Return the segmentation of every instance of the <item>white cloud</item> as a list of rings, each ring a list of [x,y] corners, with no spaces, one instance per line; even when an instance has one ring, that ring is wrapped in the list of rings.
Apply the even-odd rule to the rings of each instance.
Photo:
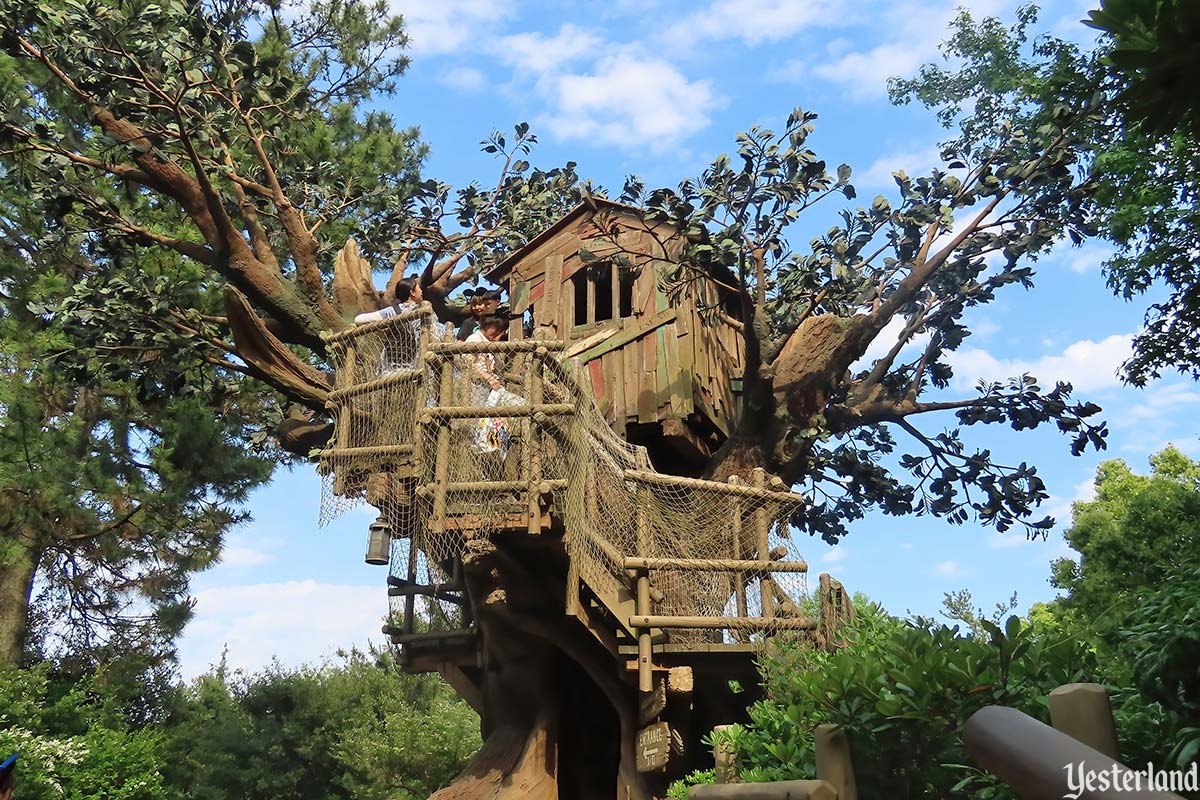
[[[227,546],[222,549],[219,559],[219,565],[234,568],[243,568],[261,565],[273,560],[273,555],[252,547],[240,546]]]
[[[811,27],[827,25],[843,19],[844,2],[840,0],[740,0],[716,0],[706,7],[681,18],[663,32],[663,38],[672,46],[687,47],[704,40],[738,39],[751,46],[765,42],[781,41]]]
[[[987,549],[1009,549],[1023,546],[1029,543],[1030,539],[1025,535],[1018,531],[1011,530],[1005,533],[994,531],[990,534],[986,542]]]
[[[418,55],[447,53],[459,50],[481,34],[484,28],[497,22],[509,13],[510,4],[499,0],[390,0],[390,10],[403,16],[410,43],[410,51]]]
[[[203,590],[195,594],[195,614],[179,643],[181,671],[187,680],[203,672],[220,659],[222,651],[227,648],[227,664],[230,668],[251,671],[262,669],[276,659],[287,665],[320,662],[337,649],[365,645],[370,640],[381,641],[380,629],[387,612],[386,592],[378,586],[352,586],[320,583],[311,580],[227,586]]]
[[[887,354],[897,343],[907,321],[901,317],[894,317],[871,342],[863,356],[851,369],[866,369],[875,361]],[[930,336],[926,333],[915,335],[902,349],[898,360],[903,361],[908,354],[915,356],[928,343]]]
[[[662,152],[676,147],[679,141],[710,125],[710,114],[723,104],[708,80],[690,80],[673,63],[639,43],[622,44],[611,42],[592,32],[569,23],[562,25],[554,35],[531,32],[504,37],[489,49],[496,58],[514,68],[514,91],[537,97],[545,110],[534,118],[535,127],[547,129],[555,138]]]
[[[1100,341],[1080,340],[1070,345],[1060,354],[1046,355],[1034,360],[998,358],[985,349],[971,348],[945,354],[955,373],[954,383],[960,389],[970,389],[980,379],[1000,381],[1025,373],[1033,374],[1044,386],[1052,386],[1055,381],[1069,381],[1077,391],[1090,391],[1119,385],[1118,368],[1129,356],[1133,334],[1115,334]]]
[[[960,573],[959,563],[954,560],[948,560],[939,563],[934,566],[934,571],[939,575],[946,577],[957,577]]]
[[[1125,421],[1140,423],[1149,420],[1159,419],[1171,413],[1182,406],[1200,403],[1200,391],[1197,391],[1195,383],[1156,384],[1139,393],[1138,403],[1129,409]]]
[[[520,69],[539,74],[549,73],[565,65],[592,57],[605,46],[603,39],[592,33],[569,23],[562,25],[554,37],[535,32],[524,33],[503,37],[492,49],[501,60]]]
[[[658,57],[641,53],[637,47],[631,46],[608,51],[586,71],[571,73],[545,73],[538,79],[537,88],[552,109],[536,120],[561,140],[577,139],[626,147],[647,147],[656,153],[671,149],[682,139],[708,126],[711,112],[722,104],[709,81],[690,81],[672,64]]]
[[[1080,247],[1062,248],[1058,249],[1055,254],[1067,269],[1077,274],[1085,274],[1091,272],[1099,272],[1102,263],[1112,255],[1112,249],[1103,245],[1089,244]]]
[[[820,557],[821,563],[834,564],[843,562],[847,555],[845,546],[837,546],[824,554]]]
[[[938,45],[948,34],[947,28],[962,0],[954,1],[931,7],[928,3],[902,2],[881,3],[870,17],[878,36],[864,35],[859,40],[884,40],[868,49],[845,52],[843,48],[829,49],[825,60],[812,64],[807,70],[811,75],[845,87],[853,98],[862,101],[884,97],[888,77],[914,75],[920,65],[938,58]],[[1001,0],[973,0],[969,9],[976,18],[995,13],[1004,5],[1012,5]],[[800,73],[799,64],[792,72]]]
[[[441,76],[440,81],[445,85],[463,92],[475,92],[484,88],[486,84],[486,77],[482,71],[469,67],[457,67],[449,70]]]
[[[882,97],[886,90],[886,82],[889,77],[910,75],[916,72],[917,68],[932,57],[933,53],[925,49],[914,47],[904,42],[881,44],[869,50],[852,52],[811,67],[812,75],[830,82],[846,86],[854,99],[864,101]],[[943,32],[945,26],[930,25]]]
[[[856,186],[871,187],[884,187],[895,189],[896,185],[892,173],[901,169],[911,176],[923,175],[942,163],[938,149],[934,145],[894,153],[880,157],[864,170],[853,174],[852,181]]]
[[[990,319],[986,318],[980,318],[973,321],[969,327],[972,335],[978,338],[989,338],[1001,330],[1001,326]]]

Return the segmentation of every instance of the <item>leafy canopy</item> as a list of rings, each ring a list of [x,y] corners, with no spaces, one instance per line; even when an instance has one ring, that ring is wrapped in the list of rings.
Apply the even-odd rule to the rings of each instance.
[[[979,21],[963,10],[954,21],[950,37],[943,44],[944,64],[925,64],[916,77],[891,80],[889,88],[894,103],[918,102],[935,109],[944,125],[957,131],[947,146],[970,147],[984,141],[1000,119],[1029,129],[1063,114],[1070,114],[1080,141],[1080,166],[1085,172],[1087,191],[1080,195],[1082,221],[1071,236],[1078,245],[1086,235],[1100,236],[1114,249],[1102,265],[1113,293],[1128,300],[1162,288],[1166,296],[1148,306],[1145,328],[1135,336],[1133,357],[1124,365],[1125,378],[1139,386],[1172,368],[1200,379],[1200,280],[1196,255],[1200,250],[1200,209],[1196,201],[1200,169],[1200,139],[1197,135],[1195,65],[1200,63],[1200,23],[1196,4],[1185,0],[1108,0],[1086,22],[1107,32],[1090,52],[1049,34],[1036,34],[1037,8],[1033,4],[1020,8],[1011,27],[991,18]]]

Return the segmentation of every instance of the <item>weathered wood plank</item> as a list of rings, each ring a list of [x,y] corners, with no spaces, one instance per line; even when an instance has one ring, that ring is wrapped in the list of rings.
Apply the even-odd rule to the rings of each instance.
[[[585,363],[606,353],[620,348],[673,321],[676,317],[676,310],[669,310],[661,314],[656,314],[638,321],[628,320],[622,330],[604,341],[591,348],[578,354],[580,361]]]
[[[656,361],[657,404],[660,409],[667,408],[671,405],[671,388],[674,381],[674,375],[667,369],[667,340],[665,328],[660,328],[656,333],[658,340],[657,344]]]
[[[667,691],[666,682],[662,676],[657,676],[654,682],[654,688],[649,692],[640,694],[639,709],[639,724],[647,725],[657,719],[661,713],[665,710],[667,702]]]
[[[619,351],[607,353],[602,359],[607,382],[611,386],[613,405],[613,416],[610,421],[615,422],[619,421],[624,426],[623,420],[626,414],[625,382],[623,372],[623,360]]]
[[[594,395],[597,407],[603,407],[604,401],[608,395],[608,388],[606,384],[601,362],[598,360],[593,360],[587,365],[592,385]]]
[[[564,319],[563,313],[565,304],[561,302],[561,276],[563,261],[561,254],[546,256],[545,263],[545,293],[543,305],[546,309],[549,315],[548,319],[540,322],[554,326],[556,332],[560,335],[570,327],[569,320]]]
[[[637,735],[635,748],[637,770],[642,773],[664,771],[670,761],[672,732],[669,725],[664,722],[659,722],[640,730]]]

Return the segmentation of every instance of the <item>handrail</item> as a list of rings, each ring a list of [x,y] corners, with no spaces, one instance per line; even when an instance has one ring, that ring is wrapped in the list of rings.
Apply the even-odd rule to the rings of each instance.
[[[1005,782],[1024,800],[1062,800],[1065,796],[1077,800],[1184,800],[1180,796],[1169,792],[1133,789],[1137,774],[1124,765],[1065,734],[1015,709],[1002,706],[987,706],[974,713],[967,721],[963,733],[964,746],[973,761]],[[1088,782],[1079,778],[1081,770],[1108,774],[1110,783],[1120,781],[1122,785],[1106,791],[1099,790],[1099,781]],[[1123,790],[1126,780],[1131,791]]]
[[[362,324],[353,324],[346,328],[335,332],[321,334],[325,341],[331,344],[340,344],[355,338],[389,328],[398,323],[426,316],[433,316],[432,306],[426,302],[416,308],[384,319]]]
[[[809,501],[804,495],[788,492],[778,491],[747,485],[743,485],[663,474],[642,470],[626,469],[623,476],[630,480],[665,486],[674,486],[730,495],[768,500],[784,503],[805,504]]]

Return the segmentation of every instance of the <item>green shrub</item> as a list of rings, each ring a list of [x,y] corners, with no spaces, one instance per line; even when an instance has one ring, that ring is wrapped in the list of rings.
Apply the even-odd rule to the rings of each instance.
[[[732,726],[718,734],[734,746],[740,775],[747,781],[802,779],[814,777],[813,730],[821,722],[841,725],[850,737],[862,797],[1011,797],[994,779],[968,766],[961,744],[961,728],[969,716],[984,705],[1004,704],[1046,721],[1046,696],[1056,686],[1086,678],[1094,662],[1084,648],[1068,640],[1042,635],[1013,615],[1001,627],[987,620],[979,622],[988,635],[986,640],[959,633],[958,627],[900,621],[869,603],[845,634],[845,646],[834,654],[797,647],[780,647],[761,662],[768,698],[751,707],[749,726]]]

